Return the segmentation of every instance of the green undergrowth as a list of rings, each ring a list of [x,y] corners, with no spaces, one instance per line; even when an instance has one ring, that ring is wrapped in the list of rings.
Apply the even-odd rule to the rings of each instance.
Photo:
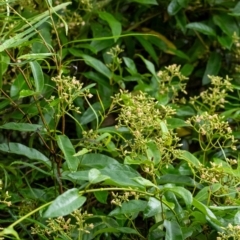
[[[105,0],[39,1],[6,0],[0,2],[1,35],[0,56],[0,239],[77,239],[81,240],[102,239],[160,239],[175,240],[240,239],[240,204],[239,125],[240,104],[239,47],[240,1],[210,0],[201,1],[191,0]]]

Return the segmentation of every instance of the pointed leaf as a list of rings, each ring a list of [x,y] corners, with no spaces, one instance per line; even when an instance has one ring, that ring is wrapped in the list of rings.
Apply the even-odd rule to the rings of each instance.
[[[97,169],[91,169],[88,174],[88,179],[91,184],[95,184],[99,182],[101,182],[105,180],[111,178],[105,175],[102,175],[100,171]]]
[[[162,203],[158,200],[156,198],[150,197],[146,208],[144,212],[144,217],[147,218],[154,216],[162,211]]]
[[[209,75],[218,75],[220,69],[222,65],[222,59],[221,54],[220,54],[216,52],[212,52],[208,60],[206,69],[202,80],[202,84],[205,85],[209,83],[210,83]]]
[[[99,12],[99,14],[100,18],[108,22],[109,25],[111,29],[113,36],[118,36],[120,36],[122,31],[122,27],[121,23],[117,20],[116,19],[113,15],[108,12]],[[117,37],[115,39],[115,41],[119,38]]]
[[[198,22],[194,22],[187,24],[186,27],[187,28],[195,30],[206,35],[212,36],[216,36],[216,34],[214,30],[215,29],[213,29],[204,23]]]
[[[147,206],[147,202],[142,200],[131,200],[127,202],[123,202],[121,207],[118,207],[114,209],[114,210],[110,212],[109,216],[112,216],[122,214],[128,214],[133,215],[131,214],[137,213],[141,211],[144,211]]]
[[[166,233],[165,240],[184,240],[183,235],[180,225],[174,220],[168,221],[170,220],[164,220],[164,226],[166,229]]]
[[[187,151],[183,151],[185,150],[181,151],[181,154],[179,158],[185,160],[189,163],[195,166],[195,167],[199,167],[200,166],[200,162],[199,161],[194,155]]]
[[[42,92],[42,91],[44,87],[44,78],[41,66],[39,64],[37,61],[32,61],[30,62],[29,62],[32,71],[35,84],[36,91],[38,92]]]
[[[100,61],[99,60],[88,55],[82,54],[82,58],[84,59],[85,63],[93,68],[97,71],[104,75],[105,76],[109,79],[111,79],[112,75],[112,74],[108,68],[107,68],[105,64],[104,64]]]
[[[10,122],[5,124],[1,126],[0,125],[0,129],[8,129],[18,131],[25,132],[29,132],[40,131],[43,127],[42,125],[26,123],[18,123],[14,122]]]
[[[7,153],[11,153],[25,156],[29,159],[37,160],[47,165],[47,166],[51,166],[51,162],[50,161],[47,157],[37,150],[32,148],[30,148],[24,145],[23,144],[10,142],[11,143],[4,143],[0,144],[0,151],[6,152]]]
[[[167,191],[169,191],[182,198],[184,201],[188,209],[189,208],[190,208],[192,204],[193,200],[192,195],[188,190],[183,187],[176,186],[172,186],[166,185],[163,189]]]
[[[71,171],[77,171],[78,166],[79,162],[78,158],[74,156],[76,153],[74,148],[71,142],[67,136],[65,135],[58,135],[56,139],[59,147],[62,151],[64,155],[66,161],[69,169]]]
[[[74,188],[67,191],[61,195],[56,198],[44,213],[43,216],[45,218],[52,218],[61,216],[65,216],[71,213],[75,210],[79,208],[83,205],[86,200],[86,197],[82,196],[79,194],[79,190],[75,188]]]

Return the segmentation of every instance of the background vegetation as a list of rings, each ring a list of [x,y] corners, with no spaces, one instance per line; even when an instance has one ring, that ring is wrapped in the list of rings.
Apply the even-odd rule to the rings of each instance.
[[[161,239],[175,240],[186,239],[240,239],[239,183],[240,179],[239,152],[239,122],[240,104],[239,47],[240,1],[208,0],[91,0],[51,1],[6,0],[0,2],[1,32],[0,63],[0,239],[13,239]]]

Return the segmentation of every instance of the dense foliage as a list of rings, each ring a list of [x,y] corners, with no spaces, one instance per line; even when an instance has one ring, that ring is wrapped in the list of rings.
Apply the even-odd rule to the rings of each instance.
[[[53,1],[6,0],[0,2],[1,31],[0,61],[0,239],[147,239],[151,240],[160,239],[176,240],[187,239],[240,239],[240,206],[239,193],[240,171],[238,148],[240,135],[239,126],[240,102],[239,49],[240,1],[208,0],[91,0]]]

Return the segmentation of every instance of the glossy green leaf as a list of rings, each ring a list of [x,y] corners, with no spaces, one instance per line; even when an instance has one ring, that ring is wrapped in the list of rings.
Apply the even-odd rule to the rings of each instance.
[[[153,63],[146,59],[142,56],[138,54],[136,55],[138,56],[142,59],[146,66],[146,67],[157,80],[158,78],[156,72],[155,67]]]
[[[187,28],[195,30],[206,35],[212,36],[216,36],[216,34],[214,30],[215,29],[213,29],[204,23],[198,22],[194,22],[187,24],[186,27]]]
[[[89,124],[87,123],[91,122],[97,118],[103,110],[103,107],[101,103],[100,102],[96,102],[92,104],[91,107],[90,107],[84,112],[83,113],[80,118],[79,121],[82,125]]]
[[[155,142],[149,141],[151,142],[147,142],[146,146],[147,146],[146,152],[148,159],[149,160],[154,162],[154,165],[160,164],[159,163],[161,160],[161,154],[158,147],[157,146]]]
[[[65,135],[57,135],[56,139],[59,147],[63,153],[69,169],[71,171],[76,171],[78,167],[79,163],[79,161],[77,157],[74,157],[74,156],[76,153],[74,148],[71,142],[67,136]]]
[[[239,27],[238,27],[234,18],[235,17],[229,16],[229,15],[225,13],[221,13],[221,15],[214,15],[213,18],[214,23],[218,26],[219,26],[222,31],[230,37],[232,37],[234,32],[238,35],[239,35]]]
[[[187,127],[190,125],[188,124],[183,120],[179,118],[170,118],[168,119],[167,120],[167,124],[169,129],[173,129],[181,127]]]
[[[162,211],[162,203],[158,200],[156,198],[150,197],[148,201],[147,206],[144,212],[144,217],[147,218],[154,216]]]
[[[111,14],[108,12],[98,12],[100,18],[108,22],[109,25],[111,29],[113,36],[118,36],[115,38],[115,42],[121,34],[122,30],[122,26],[120,22]]]
[[[159,188],[149,180],[142,177],[136,177],[132,179],[134,180],[143,186],[148,187],[152,187]]]
[[[80,166],[83,167],[97,168],[101,173],[101,174],[109,177],[109,179],[106,179],[104,183],[105,184],[123,187],[132,187],[144,189],[144,186],[143,186],[134,180],[134,178],[139,177],[140,177],[140,174],[135,170],[129,166],[127,165],[120,164],[119,162],[112,158],[105,155],[99,154],[95,154],[89,153],[91,154],[85,154],[82,158],[80,162]]]
[[[218,42],[222,45],[221,46],[229,50],[231,50],[233,43],[233,38],[229,36],[225,35],[223,36],[217,36],[217,38]]]
[[[232,11],[228,14],[236,17],[240,16],[240,2],[237,2],[237,3],[234,8],[229,9],[231,10]]]
[[[107,200],[109,193],[108,195],[108,191],[103,191],[105,190],[101,191],[96,191],[95,190],[94,195],[99,202],[105,204],[107,204]]]
[[[34,80],[35,86],[37,92],[42,92],[42,91],[44,87],[44,78],[42,70],[40,64],[36,61],[32,61],[30,62],[29,62],[32,72]]]
[[[167,10],[170,16],[171,14],[172,16],[178,13],[182,8],[183,7],[179,4],[178,0],[172,0],[168,6]]]
[[[152,45],[148,40],[141,36],[136,36],[136,38],[141,44],[145,50],[145,52],[146,50],[155,62],[157,65],[158,63],[158,57]],[[146,61],[148,61],[147,59]],[[149,62],[148,64],[150,64]]]
[[[51,166],[51,163],[49,159],[43,154],[37,150],[33,148],[30,148],[24,145],[19,143],[10,142],[8,143],[4,143],[0,144],[0,151],[11,154],[11,153],[14,154],[21,155],[27,157],[28,159],[37,160],[43,163],[48,166]]]
[[[177,0],[178,3],[183,7],[187,7],[190,1],[191,0]]]
[[[134,75],[138,74],[138,72],[135,64],[133,60],[127,57],[123,57],[123,60],[127,67],[128,67],[128,71],[132,74],[130,75]]]
[[[166,220],[168,219],[164,220],[164,226],[166,230],[165,240],[184,240],[182,231],[180,226],[178,222],[174,220]]]
[[[190,73],[192,73],[194,69],[194,65],[187,63],[186,64],[185,63],[181,69],[181,73],[185,76],[187,77],[188,76],[192,74]]]
[[[3,82],[3,74],[7,71],[10,60],[10,58],[6,53],[2,52],[1,54],[0,52],[0,89],[2,88]]]
[[[36,95],[37,93],[37,92],[30,90],[29,90],[24,89],[20,91],[19,94],[19,98],[22,98]]]
[[[213,212],[205,205],[194,198],[193,199],[193,206],[197,208],[197,209],[203,213],[211,219],[213,219],[217,220],[217,219]]]
[[[10,96],[13,97],[18,96],[21,90],[25,89],[29,89],[28,88],[27,84],[22,74],[18,74],[16,78],[12,84],[11,87],[10,92]]]
[[[5,124],[1,126],[0,125],[0,129],[6,129],[18,131],[24,132],[28,132],[41,131],[43,126],[38,124],[23,123],[9,122]]]
[[[93,68],[97,71],[104,75],[105,76],[109,79],[111,79],[112,75],[112,74],[108,68],[107,68],[105,64],[104,64],[99,60],[88,55],[82,54],[82,58],[84,59],[85,63]]]
[[[181,153],[180,157],[179,158],[184,160],[196,167],[199,167],[200,166],[200,162],[199,161],[194,155],[187,151],[182,150]]]
[[[181,197],[184,201],[188,209],[189,208],[193,205],[192,204],[193,200],[191,192],[184,188],[184,187],[168,185],[166,185],[162,188],[166,191],[169,191],[173,193],[179,197]]]
[[[208,75],[218,75],[220,69],[222,64],[222,58],[220,54],[216,52],[212,52],[208,60],[206,69],[202,80],[202,84],[205,85],[209,83],[210,83],[210,79],[209,79]]]
[[[144,211],[147,206],[147,202],[142,200],[130,200],[127,202],[123,202],[121,207],[118,207],[114,209],[114,210],[110,212],[109,216],[119,215],[126,214],[133,215],[134,213],[138,213],[142,211]]]
[[[203,202],[209,199],[209,197],[221,188],[223,186],[219,183],[215,183],[215,184],[210,185],[212,186],[207,186],[203,188],[196,194],[195,199],[201,202]]]
[[[91,184],[95,184],[103,181],[107,179],[109,179],[109,177],[101,174],[101,172],[97,169],[94,168],[90,170],[88,174],[88,179]]]
[[[157,183],[161,185],[170,183],[178,185],[189,186],[197,186],[197,184],[192,178],[188,176],[184,176],[176,174],[168,174],[161,176],[157,181]]]
[[[86,197],[82,196],[79,194],[79,190],[75,188],[73,188],[68,190],[61,195],[59,196],[55,199],[44,213],[43,216],[45,218],[52,218],[61,216],[65,216],[71,213],[75,210],[79,208],[85,203],[86,199]]]

